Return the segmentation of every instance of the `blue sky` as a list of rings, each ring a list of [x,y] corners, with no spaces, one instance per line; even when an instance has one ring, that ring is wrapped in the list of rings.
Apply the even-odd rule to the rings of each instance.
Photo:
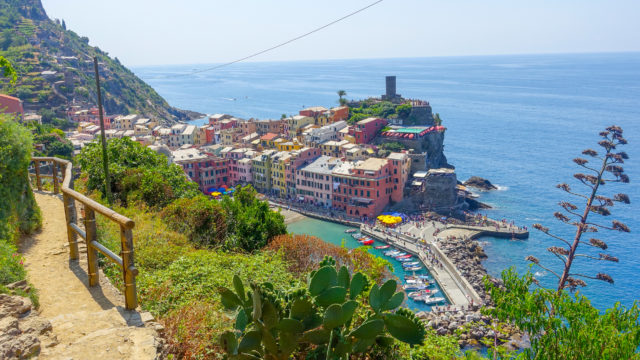
[[[301,40],[255,58],[251,61],[276,61],[357,58],[417,57],[511,54],[640,51],[640,0],[439,0],[386,0],[366,11]],[[226,0],[41,0],[50,18],[64,19],[68,28],[90,38],[91,43],[117,57],[128,66],[148,65],[217,63],[231,61],[277,44],[316,28],[369,4],[375,0]]]

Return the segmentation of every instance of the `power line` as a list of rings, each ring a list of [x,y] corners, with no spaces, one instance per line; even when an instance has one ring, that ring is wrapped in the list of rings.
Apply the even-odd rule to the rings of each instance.
[[[189,73],[181,74],[173,75],[177,77],[184,76],[189,76],[195,74],[214,70],[240,62],[257,56],[276,49],[310,35],[326,28],[337,23],[366,10],[380,3],[385,0],[378,0],[366,6],[344,16],[329,23],[303,34],[279,44],[244,57],[236,60],[221,64],[208,68],[193,71]]]

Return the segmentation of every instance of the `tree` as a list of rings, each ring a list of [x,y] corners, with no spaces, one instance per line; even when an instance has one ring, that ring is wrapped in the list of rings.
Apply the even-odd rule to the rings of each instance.
[[[421,345],[425,340],[425,327],[409,309],[397,309],[405,299],[404,292],[396,292],[397,284],[395,280],[389,280],[380,287],[375,283],[371,286],[366,276],[361,273],[350,274],[345,266],[339,267],[331,257],[325,257],[318,269],[310,273],[306,287],[285,293],[275,290],[272,284],[250,284],[250,289],[245,292],[245,286],[238,276],[233,278],[234,291],[224,288],[220,290],[222,303],[229,310],[237,311],[234,331],[225,331],[221,337],[222,346],[230,359],[254,359],[287,360],[299,347],[312,344],[323,347],[327,359],[349,359],[351,353],[365,353],[375,344],[385,347],[392,345],[395,339],[411,345]],[[359,309],[366,299],[368,304],[367,315],[361,316],[365,309]]]
[[[227,230],[229,234],[227,241],[227,246],[231,248],[240,249],[245,251],[252,252],[260,249],[267,245],[272,238],[286,233],[286,226],[284,223],[284,218],[280,213],[272,211],[266,201],[261,201],[256,198],[257,193],[251,185],[243,187],[238,186],[232,198],[225,196],[222,202],[223,207],[227,215]]]
[[[61,25],[63,29],[63,30],[67,30],[66,24],[63,18],[62,21]]]
[[[586,200],[586,205],[581,214],[577,212],[578,206],[568,201],[562,201],[558,204],[563,208],[564,212],[555,212],[554,217],[561,222],[576,227],[575,235],[571,242],[557,235],[552,234],[547,227],[534,223],[534,228],[561,242],[564,246],[552,246],[547,249],[564,264],[561,275],[541,264],[537,258],[530,255],[527,259],[558,277],[557,292],[561,291],[567,287],[572,290],[579,286],[587,286],[582,278],[594,279],[614,283],[613,279],[608,274],[600,273],[594,276],[570,272],[575,258],[581,258],[593,260],[618,262],[617,258],[605,253],[600,253],[596,256],[584,253],[578,253],[578,248],[582,245],[603,250],[608,248],[607,244],[600,239],[592,238],[587,242],[582,239],[584,233],[596,233],[600,229],[624,232],[630,231],[626,225],[616,220],[612,221],[610,226],[590,221],[589,217],[591,213],[605,217],[611,215],[610,209],[616,202],[630,204],[629,196],[623,193],[619,193],[609,197],[598,195],[599,188],[609,183],[628,183],[629,179],[621,165],[629,156],[624,152],[615,152],[618,146],[627,144],[627,140],[622,136],[623,130],[617,126],[611,126],[599,134],[602,139],[598,144],[604,149],[604,154],[600,155],[595,150],[587,149],[581,153],[599,161],[598,167],[590,167],[588,159],[577,157],[573,161],[577,164],[591,173],[589,174],[578,173],[573,175],[580,183],[588,188],[588,194],[575,193],[567,183],[557,184],[558,188],[575,197]]]
[[[434,117],[434,122],[436,126],[440,126],[442,123],[442,121],[440,117],[439,113],[436,113]]]
[[[622,129],[612,125],[599,134],[603,138],[598,144],[605,150],[602,155],[589,148],[581,153],[600,162],[594,169],[585,158],[574,158],[575,163],[588,170],[590,174],[575,173],[574,178],[589,189],[587,195],[576,192],[565,182],[556,186],[571,195],[586,201],[583,213],[577,212],[578,206],[568,201],[559,202],[565,213],[557,212],[553,215],[561,222],[576,227],[576,232],[572,242],[552,233],[540,224],[534,224],[535,228],[561,242],[564,246],[551,246],[547,250],[556,256],[563,264],[560,274],[531,255],[526,258],[530,261],[558,277],[557,287],[553,289],[540,288],[530,291],[532,284],[539,284],[529,271],[522,279],[511,269],[502,273],[503,285],[499,286],[485,278],[485,284],[496,307],[485,309],[486,313],[499,320],[512,322],[522,330],[530,334],[531,347],[522,354],[529,359],[640,359],[636,351],[640,345],[640,309],[636,301],[629,310],[617,303],[603,313],[593,307],[585,296],[568,292],[587,285],[581,278],[595,279],[613,283],[613,279],[608,274],[587,275],[571,272],[574,261],[579,258],[601,261],[619,262],[617,258],[601,252],[597,256],[587,253],[578,253],[578,248],[582,252],[584,247],[606,250],[608,246],[603,240],[592,238],[588,241],[581,240],[585,232],[597,232],[601,229],[630,232],[627,226],[615,220],[609,226],[590,221],[589,214],[609,216],[614,202],[629,203],[629,197],[625,194],[616,194],[611,198],[597,194],[601,186],[612,182],[628,183],[629,179],[621,165],[628,157],[627,153],[617,151],[617,147],[627,143],[622,134]]]
[[[178,199],[166,207],[161,214],[168,226],[173,230],[186,235],[189,240],[198,246],[211,247],[223,245],[227,234],[226,227],[226,214],[219,202],[213,201],[204,195],[200,195],[193,198],[187,199]]]
[[[337,93],[339,96],[339,104],[341,105],[345,105],[346,103],[346,99],[342,98],[347,95],[346,91],[344,90],[338,90]]]
[[[143,201],[149,206],[162,208],[178,198],[190,198],[199,194],[198,187],[194,182],[189,181],[180,167],[174,164],[167,164],[166,157],[128,138],[128,136],[120,139],[112,139],[107,142],[107,150],[109,157],[110,186],[113,196],[124,205],[131,201]],[[102,163],[102,150],[99,143],[93,142],[84,147],[77,157],[78,163],[87,176],[87,188],[104,194],[104,173]]]

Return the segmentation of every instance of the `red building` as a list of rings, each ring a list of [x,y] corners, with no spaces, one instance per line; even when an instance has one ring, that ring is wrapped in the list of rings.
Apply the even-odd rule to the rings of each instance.
[[[0,94],[0,113],[14,114],[18,120],[24,119],[24,110],[22,100],[16,97],[8,96],[9,95]]]
[[[349,134],[355,138],[357,144],[364,144],[368,143],[375,138],[378,133],[387,125],[387,121],[383,119],[379,118],[368,118],[358,122],[353,126],[349,128]]]
[[[219,188],[223,185],[230,186],[229,165],[229,159],[221,158],[214,155],[195,148],[181,149],[172,152],[173,162],[182,167],[186,175],[199,186],[200,190],[204,192],[211,187]]]

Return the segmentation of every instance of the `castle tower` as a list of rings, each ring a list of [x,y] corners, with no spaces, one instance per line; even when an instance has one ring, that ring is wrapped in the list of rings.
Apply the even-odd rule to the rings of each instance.
[[[386,76],[386,98],[390,100],[395,98],[396,96],[396,76]]]

